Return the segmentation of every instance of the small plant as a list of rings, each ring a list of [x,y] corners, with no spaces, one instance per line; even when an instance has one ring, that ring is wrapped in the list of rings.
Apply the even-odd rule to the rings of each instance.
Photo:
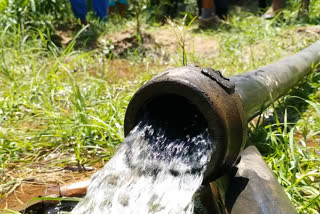
[[[129,0],[130,6],[129,4],[129,8],[133,13],[135,17],[136,21],[136,33],[137,37],[141,39],[142,38],[141,29],[141,16],[145,9],[147,8],[149,0]]]
[[[187,25],[186,23],[187,15],[185,15],[183,19],[177,20],[172,20],[168,19],[168,22],[171,27],[173,30],[177,39],[178,46],[181,48],[182,58],[182,65],[187,65],[186,43],[186,38],[189,31],[190,27],[193,22],[197,17],[195,16]]]
[[[311,0],[301,0],[301,5],[300,5],[298,17],[300,18],[308,16],[310,1]]]

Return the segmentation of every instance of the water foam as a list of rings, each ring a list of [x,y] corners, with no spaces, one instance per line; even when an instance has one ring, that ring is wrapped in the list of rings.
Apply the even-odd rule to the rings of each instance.
[[[140,122],[124,141],[112,159],[98,172],[93,177],[86,196],[76,207],[71,213],[76,214],[147,214],[155,213],[160,214],[190,214],[194,212],[194,195],[199,188],[202,182],[205,169],[214,148],[214,144],[206,128],[193,133],[191,137],[188,133],[188,130],[181,135],[172,135],[176,132],[171,128],[170,132],[164,128],[164,125],[154,121],[147,120],[143,122]]]

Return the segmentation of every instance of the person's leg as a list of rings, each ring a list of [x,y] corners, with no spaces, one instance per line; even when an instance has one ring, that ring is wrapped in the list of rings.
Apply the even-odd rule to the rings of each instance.
[[[126,0],[118,0],[119,8],[119,13],[121,17],[124,17],[125,13],[125,11],[128,5],[128,1]]]
[[[86,18],[87,10],[86,0],[70,0],[71,5],[72,9],[72,10],[74,14],[77,19],[80,19],[82,24],[87,24]]]
[[[110,0],[109,3],[109,8],[108,9],[109,15],[113,15],[115,10],[115,1],[114,0]]]
[[[265,0],[259,0],[259,5],[258,3],[259,9],[259,13],[260,13],[264,14],[267,10],[268,9],[267,6],[267,1]]]
[[[201,18],[205,18],[203,19],[210,18],[212,16],[213,10],[213,0],[202,0],[201,16]]]
[[[273,12],[277,13],[278,12],[279,12],[283,9],[284,5],[284,1],[282,0],[273,0],[272,2],[272,6]]]
[[[214,3],[213,0],[202,0],[201,16],[199,18],[199,26],[202,28],[207,28],[212,26],[216,24],[222,23],[222,22],[213,12],[213,7]]]
[[[92,6],[97,18],[100,18],[98,19],[106,21],[107,19],[107,13],[109,4],[109,0],[92,0]]]
[[[259,8],[262,8],[263,9],[267,7],[267,5],[266,0],[259,0]]]
[[[224,19],[227,16],[229,7],[229,0],[215,0],[215,4],[216,14],[220,19]]]
[[[198,11],[198,15],[200,18],[201,14],[202,2],[202,1],[203,0],[197,0]]]
[[[176,0],[170,0],[165,4],[164,5],[164,13],[166,17],[171,19],[175,18],[175,15],[177,11],[176,2]]]
[[[284,6],[284,0],[273,0],[272,3],[272,7],[261,17],[267,19],[271,19],[275,17],[278,13],[280,13]]]

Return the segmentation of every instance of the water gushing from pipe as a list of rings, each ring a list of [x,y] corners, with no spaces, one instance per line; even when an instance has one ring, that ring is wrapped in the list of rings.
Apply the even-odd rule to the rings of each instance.
[[[213,139],[208,132],[207,124],[199,111],[185,100],[181,97],[173,96],[171,105],[166,109],[159,109],[157,103],[158,101],[162,102],[161,97],[149,104],[148,111],[144,116],[140,123],[134,128],[126,138],[112,159],[106,164],[102,170],[96,173],[93,177],[86,196],[71,213],[83,214],[94,213],[94,214],[105,213],[115,214],[124,213],[146,214],[148,213],[179,214],[183,213],[190,214],[194,212],[194,195],[201,185],[203,181],[203,174],[210,159],[215,146]]]

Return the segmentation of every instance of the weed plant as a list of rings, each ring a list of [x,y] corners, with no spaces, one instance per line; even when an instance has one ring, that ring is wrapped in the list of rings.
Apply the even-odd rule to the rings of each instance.
[[[49,11],[47,17],[40,10],[38,15],[32,15],[32,2],[44,1],[18,1],[27,3],[20,14],[11,1],[0,1],[0,76],[0,180],[3,185],[15,178],[25,176],[24,169],[33,170],[35,163],[43,169],[63,168],[68,165],[89,166],[99,162],[103,164],[111,158],[116,148],[123,140],[123,120],[127,104],[135,91],[152,76],[168,67],[181,65],[181,53],[173,53],[168,56],[169,60],[164,63],[157,59],[141,55],[138,51],[124,59],[116,59],[106,56],[104,47],[87,48],[78,44],[92,36],[87,28],[73,30],[73,40],[65,45],[59,46],[52,40],[51,36],[57,26],[65,19],[66,24],[72,19],[69,15],[60,20],[60,15],[66,12],[71,13],[68,5],[63,6],[58,14]],[[251,124],[249,143],[256,145],[263,154],[268,164],[300,213],[319,213],[320,175],[319,163],[320,101],[319,69],[315,67],[313,74],[287,96],[263,113],[259,120]],[[296,1],[290,1],[284,13],[285,21],[279,19],[271,20],[263,20],[256,14],[244,8],[234,7],[228,20],[229,24],[206,30],[199,30],[194,22],[190,27],[192,35],[215,40],[219,43],[217,56],[213,58],[201,56],[194,52],[185,52],[188,62],[202,66],[210,66],[221,71],[227,76],[247,71],[268,64],[286,56],[291,55],[319,39],[319,31],[304,26],[319,23],[320,0],[311,1],[309,18],[302,20],[296,20],[298,8]],[[101,35],[128,28],[133,21],[120,25],[112,17],[108,24],[91,22],[97,29],[96,40]],[[112,66],[112,62],[120,62],[119,68],[126,64],[130,74],[125,78],[120,75],[122,71]],[[165,27],[148,27],[149,32],[161,30]],[[44,24],[36,24],[43,21],[48,22]]]

